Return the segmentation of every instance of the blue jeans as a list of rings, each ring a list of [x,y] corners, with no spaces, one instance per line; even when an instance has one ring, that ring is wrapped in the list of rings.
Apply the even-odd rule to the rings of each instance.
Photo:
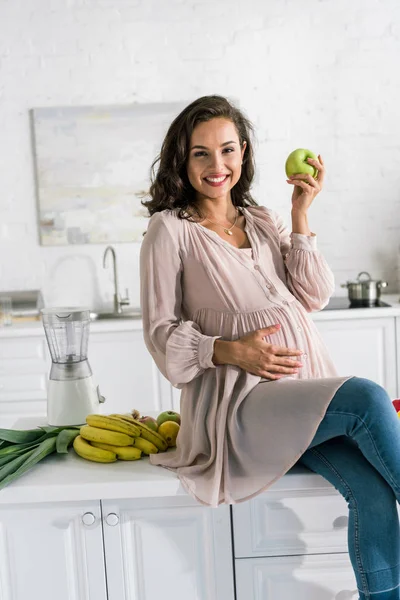
[[[349,507],[348,546],[350,559],[354,569],[360,600],[400,600],[400,531],[396,500],[400,503],[400,421],[386,391],[379,385],[367,379],[355,377],[346,381],[338,390],[332,400],[311,444],[298,461],[330,482],[345,498]]]

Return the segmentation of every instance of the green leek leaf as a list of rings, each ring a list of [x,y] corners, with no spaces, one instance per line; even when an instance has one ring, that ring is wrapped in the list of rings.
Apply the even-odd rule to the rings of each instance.
[[[43,431],[39,428],[35,429],[27,430],[1,429],[0,430],[0,439],[5,441],[19,444],[20,443],[27,443],[35,441],[43,436]]]
[[[0,468],[0,489],[2,484],[1,482],[11,474],[15,473],[24,463],[30,456],[34,451],[34,449],[27,451],[20,456],[14,458],[5,465]]]
[[[56,449],[56,437],[53,436],[41,442],[39,446],[35,449],[30,451],[28,456],[24,462],[7,476],[2,475],[2,471],[11,465],[14,461],[5,466],[0,469],[0,489],[1,489],[22,475],[33,467],[37,463],[48,455],[53,453]],[[23,459],[24,455],[23,455],[14,460],[17,461]]]
[[[72,442],[79,434],[79,430],[75,429],[63,429],[58,435],[56,439],[56,449],[57,453],[68,453],[68,447]]]

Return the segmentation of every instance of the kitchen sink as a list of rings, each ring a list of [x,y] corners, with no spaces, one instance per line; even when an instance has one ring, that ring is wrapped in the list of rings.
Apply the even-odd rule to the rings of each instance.
[[[140,309],[133,310],[126,310],[121,313],[107,312],[90,312],[90,318],[92,321],[103,320],[110,320],[133,319],[141,319],[142,315]]]

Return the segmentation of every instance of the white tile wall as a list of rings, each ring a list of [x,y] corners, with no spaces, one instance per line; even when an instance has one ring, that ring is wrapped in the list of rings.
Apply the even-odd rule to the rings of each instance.
[[[390,292],[400,288],[400,109],[400,5],[397,0],[267,0],[86,0],[0,0],[0,290],[42,287],[47,303],[89,303],[95,307],[112,302],[112,272],[102,270],[101,258],[104,248],[100,245],[52,248],[39,246],[28,112],[31,107],[162,101],[192,101],[200,95],[218,93],[237,99],[257,128],[257,172],[254,192],[258,202],[276,209],[289,220],[291,187],[286,184],[283,166],[288,153],[297,146],[308,147],[323,155],[328,170],[324,190],[310,209],[309,220],[321,248],[336,274],[337,293],[344,293],[339,284],[367,269],[373,277],[390,281]],[[129,287],[133,304],[139,304],[139,244],[116,244],[120,273],[121,291]]]

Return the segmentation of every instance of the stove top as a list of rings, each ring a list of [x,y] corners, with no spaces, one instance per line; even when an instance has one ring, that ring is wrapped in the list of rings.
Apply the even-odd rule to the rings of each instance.
[[[349,301],[348,297],[332,297],[329,301],[328,305],[322,310],[341,310],[357,308],[369,308],[386,307],[390,307],[391,305],[386,303],[381,300],[377,300],[374,304],[364,304],[362,305],[358,304],[354,304]]]

